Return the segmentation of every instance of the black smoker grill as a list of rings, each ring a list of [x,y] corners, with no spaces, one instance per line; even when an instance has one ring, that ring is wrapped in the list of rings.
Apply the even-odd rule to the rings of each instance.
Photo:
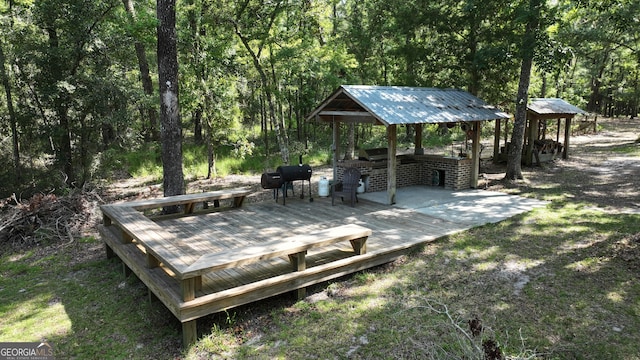
[[[311,187],[310,183],[312,172],[311,167],[307,164],[302,164],[302,156],[300,156],[300,164],[291,166],[279,166],[274,174],[267,172],[262,174],[261,181],[261,186],[265,189],[274,189],[276,192],[275,197],[277,202],[279,189],[283,189],[283,205],[285,205],[288,187],[293,187],[293,181],[302,181],[302,190],[300,195],[300,199],[304,199],[304,181],[308,181],[309,193],[309,202],[313,201],[311,194]]]

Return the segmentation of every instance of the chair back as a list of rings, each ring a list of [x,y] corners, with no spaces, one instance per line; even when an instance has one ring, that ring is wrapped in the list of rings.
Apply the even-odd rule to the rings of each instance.
[[[347,168],[344,172],[342,181],[343,187],[343,191],[348,192],[353,189],[357,189],[359,185],[359,182],[361,178],[361,172],[356,168]]]

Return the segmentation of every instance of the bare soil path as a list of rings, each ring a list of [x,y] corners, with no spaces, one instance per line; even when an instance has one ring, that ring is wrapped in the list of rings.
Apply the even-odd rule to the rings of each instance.
[[[575,202],[590,203],[610,211],[640,213],[640,146],[638,141],[640,133],[640,119],[603,119],[598,121],[602,128],[597,134],[572,136],[570,143],[569,159],[565,160],[560,159],[542,166],[524,167],[522,172],[526,180],[509,185],[502,180],[505,173],[505,165],[488,165],[485,169],[489,183],[489,189],[524,194],[537,197],[549,189],[555,189],[556,193],[563,192]]]

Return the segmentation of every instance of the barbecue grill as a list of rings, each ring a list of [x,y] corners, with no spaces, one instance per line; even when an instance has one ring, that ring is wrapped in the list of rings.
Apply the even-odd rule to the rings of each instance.
[[[275,173],[271,173],[267,172],[262,174],[261,185],[264,189],[273,189],[276,193],[275,197],[277,202],[279,190],[281,187],[283,191],[283,205],[285,205],[287,193],[287,188],[292,187],[294,181],[302,181],[302,190],[300,195],[300,199],[304,199],[304,181],[308,181],[309,189],[309,202],[313,201],[311,194],[311,186],[310,182],[312,173],[311,167],[307,164],[302,164],[302,156],[300,156],[300,161],[299,165],[285,166],[280,166],[277,168]]]

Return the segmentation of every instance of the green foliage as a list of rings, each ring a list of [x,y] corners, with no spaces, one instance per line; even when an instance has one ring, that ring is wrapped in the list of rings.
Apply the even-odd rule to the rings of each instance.
[[[282,155],[286,150],[293,156],[325,153],[307,148],[327,148],[330,132],[325,125],[304,122],[305,116],[341,84],[354,83],[463,88],[513,113],[526,11],[526,1],[406,1],[392,4],[383,0],[357,1],[314,0],[301,2],[277,1],[270,2],[225,0],[217,3],[195,0],[185,0],[177,13],[180,73],[180,106],[186,141],[209,146],[204,152],[212,152],[222,173],[277,165],[270,159],[247,165],[254,154]],[[150,118],[144,109],[159,109],[158,94],[148,95],[142,89],[135,42],[145,47],[152,79],[157,79],[155,54],[156,28],[155,3],[148,1],[134,1],[136,18],[129,17],[120,1],[110,0],[70,3],[58,0],[0,2],[0,27],[10,90],[13,94],[20,159],[26,175],[42,171],[63,173],[76,185],[92,180],[104,163],[97,163],[113,146],[137,151],[141,143],[149,141]],[[543,31],[536,35],[537,46],[530,94],[562,98],[574,104],[607,115],[637,115],[640,94],[637,1],[608,2],[568,0],[553,2],[541,16]],[[3,130],[3,164],[12,164],[8,113],[3,90],[0,96],[0,120]],[[381,146],[385,143],[378,128],[357,139],[360,146]],[[430,146],[462,141],[455,132],[438,140],[436,130],[424,138]],[[157,176],[158,171],[133,164],[133,172]],[[13,188],[25,182],[16,175],[5,174]],[[233,164],[224,165],[228,146],[235,148]],[[202,174],[202,165],[192,171],[189,164],[186,171]],[[409,138],[398,141],[409,144]]]

